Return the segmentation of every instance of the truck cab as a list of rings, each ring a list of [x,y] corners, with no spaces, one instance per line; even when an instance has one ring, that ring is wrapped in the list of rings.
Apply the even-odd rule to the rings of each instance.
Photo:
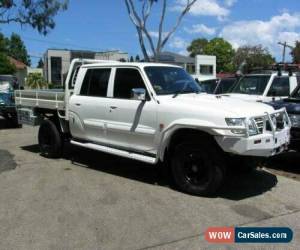
[[[14,91],[18,89],[19,89],[19,85],[16,77],[15,77],[11,75],[0,75],[0,115],[14,124],[14,125],[19,126],[17,117],[17,113],[14,98]]]
[[[249,74],[242,76],[226,95],[235,98],[247,101],[262,102],[268,102],[274,100],[279,100],[288,97],[297,86],[297,78],[295,74],[291,74],[287,72],[280,73],[276,72],[266,72],[268,73],[253,74]]]

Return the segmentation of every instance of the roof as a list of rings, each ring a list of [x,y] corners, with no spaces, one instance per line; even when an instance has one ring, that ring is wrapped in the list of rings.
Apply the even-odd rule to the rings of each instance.
[[[155,66],[166,67],[175,67],[182,68],[180,67],[172,64],[158,63],[138,62],[120,62],[116,61],[116,62],[111,61],[111,62],[96,63],[88,64],[83,65],[82,67],[86,68],[93,67],[100,67],[98,66],[105,67],[115,66],[124,67],[137,67],[142,68],[146,66],[150,66],[155,67]]]
[[[8,58],[11,64],[15,65],[16,69],[18,70],[22,70],[27,68],[27,65],[22,62],[15,59],[9,56]]]

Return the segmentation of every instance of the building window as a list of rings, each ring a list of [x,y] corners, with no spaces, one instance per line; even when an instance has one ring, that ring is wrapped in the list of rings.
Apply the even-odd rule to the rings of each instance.
[[[51,82],[56,85],[61,85],[62,83],[62,58],[60,57],[51,57]]]
[[[186,71],[190,74],[195,74],[196,70],[195,72],[195,64],[187,64],[186,67]]]
[[[200,74],[205,75],[213,75],[213,65],[200,65]]]

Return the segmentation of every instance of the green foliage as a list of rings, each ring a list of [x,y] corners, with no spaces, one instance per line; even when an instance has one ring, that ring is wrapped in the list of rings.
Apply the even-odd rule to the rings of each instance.
[[[258,45],[254,46],[245,46],[238,48],[235,54],[234,59],[234,64],[236,69],[238,69],[241,64],[245,62],[246,64],[246,71],[249,71],[250,69],[262,67],[263,68],[271,65],[271,64],[275,63],[275,60],[269,52],[267,48],[265,48],[261,45]]]
[[[191,57],[196,57],[194,56],[198,55],[204,54],[204,49],[207,44],[208,44],[208,40],[204,38],[201,38],[193,40],[190,46],[188,46],[187,50],[190,54]]]
[[[40,32],[45,35],[52,29],[55,27],[55,23],[53,19],[59,11],[66,10],[68,5],[68,0],[0,0],[0,24],[8,24],[12,22],[18,23],[22,25],[29,25]]]
[[[16,71],[16,69],[14,65],[10,63],[9,59],[7,57],[4,53],[0,52],[0,74],[6,74],[10,75],[15,73]]]
[[[231,72],[234,70],[233,59],[235,53],[233,48],[231,44],[222,38],[215,38],[211,40],[210,40],[204,48],[203,50],[204,54],[209,55],[213,55],[217,57],[217,72]]]
[[[132,55],[130,58],[130,62],[134,62],[134,59]]]
[[[47,83],[40,73],[30,73],[27,77],[26,81],[26,85],[28,88],[35,89],[43,89],[48,87],[48,85]]]
[[[140,62],[141,60],[140,61],[140,56],[138,55],[136,55],[135,60],[136,62]]]
[[[1,32],[0,34],[0,53],[6,53],[8,52],[9,40],[9,39],[5,37]]]
[[[44,63],[42,59],[41,58],[38,62],[37,68],[43,68],[44,67]]]
[[[294,63],[300,64],[300,41],[296,41],[296,45],[294,49],[293,49],[291,53],[293,60]]]
[[[30,66],[31,64],[30,58],[27,52],[27,50],[24,43],[21,38],[18,34],[13,33],[10,38],[8,48],[8,54],[15,59],[22,62],[27,65]]]

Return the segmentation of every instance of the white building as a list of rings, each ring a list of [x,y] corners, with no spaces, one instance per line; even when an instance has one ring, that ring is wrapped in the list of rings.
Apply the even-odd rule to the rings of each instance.
[[[120,51],[114,51],[98,52],[82,50],[53,49],[48,49],[44,55],[44,76],[47,82],[51,83],[55,85],[63,85],[67,75],[70,65],[71,61],[75,58],[100,59],[105,60],[125,60],[127,61],[129,57],[128,54]]]
[[[178,65],[186,69],[187,72],[190,73],[196,80],[196,78],[201,81],[205,80],[214,79],[216,78],[216,56],[202,55],[198,55],[194,58],[178,54],[171,52],[162,52],[158,57],[158,61],[162,63],[173,64]]]

